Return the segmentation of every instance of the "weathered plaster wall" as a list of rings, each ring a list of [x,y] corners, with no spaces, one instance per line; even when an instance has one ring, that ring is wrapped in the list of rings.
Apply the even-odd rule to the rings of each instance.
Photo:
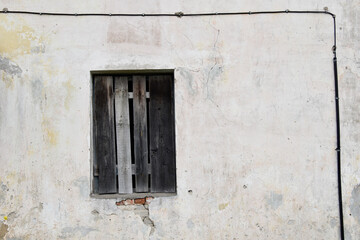
[[[332,17],[324,15],[273,15],[184,18],[51,17],[0,14],[0,239],[253,239],[339,239],[339,224],[336,173],[334,94],[332,60]],[[171,69],[175,69],[177,168],[178,195],[174,197],[156,198],[147,206],[115,206],[115,200],[102,200],[90,198],[90,156],[91,70],[152,69]],[[70,5],[62,1],[18,1],[0,0],[0,6],[15,10],[82,12],[168,12],[245,11],[291,9],[296,10],[321,10],[326,6],[338,16],[338,51],[341,113],[345,227],[347,239],[360,239],[360,123],[359,119],[360,31],[360,4],[357,0],[337,1],[228,1],[153,1],[72,1]]]

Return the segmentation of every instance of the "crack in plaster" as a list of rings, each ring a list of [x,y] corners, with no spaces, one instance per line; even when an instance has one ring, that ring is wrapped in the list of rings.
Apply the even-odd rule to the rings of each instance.
[[[144,224],[150,227],[151,228],[149,236],[151,236],[154,232],[156,228],[155,225],[154,221],[150,218],[149,207],[148,205],[144,204],[145,205],[140,205],[136,206],[134,213],[140,217]]]
[[[213,46],[214,55],[213,53],[214,63],[209,70],[207,74],[206,84],[206,99],[208,99],[217,106],[218,106],[209,96],[209,84],[210,78],[215,78],[216,76],[221,74],[223,66],[223,58],[219,49],[217,45],[219,38],[220,33],[220,29],[215,28],[214,26],[209,23],[209,24],[216,32],[216,37]],[[221,63],[218,62],[218,56],[220,57],[221,61]],[[217,70],[215,67],[218,65]],[[214,71],[215,71],[213,74],[211,73]]]
[[[149,206],[147,205],[143,205],[143,206],[146,211],[146,216],[143,217],[142,220],[144,223],[145,224],[151,227],[150,235],[152,235],[155,230],[155,225],[154,221],[150,218],[149,210]]]

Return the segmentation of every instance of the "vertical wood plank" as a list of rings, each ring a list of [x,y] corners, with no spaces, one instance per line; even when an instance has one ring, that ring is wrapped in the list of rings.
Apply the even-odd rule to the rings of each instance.
[[[113,78],[110,76],[97,76],[94,80],[94,126],[95,142],[96,160],[99,172],[99,180],[98,184],[99,194],[116,193],[117,189],[116,182],[116,167],[115,144],[114,114],[113,87]]]
[[[151,192],[176,192],[176,176],[175,155],[174,122],[172,94],[172,76],[164,75],[165,76],[158,75],[160,76],[153,76],[149,77],[150,91],[149,122],[150,138],[149,136],[150,146],[151,180]]]
[[[129,108],[128,85],[128,77],[115,77],[115,117],[116,129],[117,149],[118,171],[118,187],[119,185],[118,193],[132,193],[132,177],[131,158],[130,125]]]
[[[138,76],[134,75],[133,78],[133,102],[134,136],[134,153],[136,169],[136,174],[135,178],[136,186],[136,192],[148,192],[148,162],[147,129],[146,101],[146,76]]]

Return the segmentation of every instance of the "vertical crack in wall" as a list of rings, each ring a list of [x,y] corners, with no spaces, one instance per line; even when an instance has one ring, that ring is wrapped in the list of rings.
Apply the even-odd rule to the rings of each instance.
[[[137,205],[134,210],[134,213],[140,217],[144,224],[150,227],[151,228],[150,233],[151,236],[155,230],[155,226],[154,221],[150,218],[149,213],[149,205],[147,204],[143,204],[145,205]]]
[[[135,208],[131,208],[134,212],[134,213],[140,217],[144,224],[152,228],[149,235],[152,235],[155,230],[155,226],[154,221],[150,218],[149,213],[149,205],[150,203],[153,199],[153,197],[143,197],[145,198],[127,199],[116,202],[117,207],[118,206],[132,206]]]
[[[210,68],[207,73],[206,82],[205,81],[206,93],[206,99],[210,100],[212,102],[216,105],[218,105],[212,101],[214,100],[210,97],[209,88],[210,81],[213,81],[217,77],[223,72],[223,58],[219,48],[217,45],[218,43],[220,33],[220,29],[218,29],[211,24],[209,22],[209,25],[213,28],[216,33],[216,35],[212,50],[213,50],[212,56],[214,59],[214,63]],[[219,58],[220,62],[218,60]]]
[[[150,218],[149,213],[149,205],[142,205],[146,211],[146,215],[142,218],[143,223],[151,227],[150,235],[152,235],[155,230],[155,226],[154,221]]]

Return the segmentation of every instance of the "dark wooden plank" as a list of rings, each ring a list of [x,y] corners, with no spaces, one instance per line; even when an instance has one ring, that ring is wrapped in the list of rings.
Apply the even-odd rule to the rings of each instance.
[[[133,76],[133,102],[134,136],[134,154],[136,169],[136,174],[135,178],[136,186],[136,192],[148,192],[148,168],[147,170],[148,162],[147,129],[146,101],[146,76]]]
[[[149,122],[149,130],[150,152],[151,174],[151,192],[176,192],[176,177],[175,154],[174,125],[172,84],[172,76],[164,75],[160,76],[153,76],[149,77],[150,91]]]
[[[99,176],[98,189],[99,194],[115,193],[117,192],[116,181],[116,167],[115,144],[114,112],[113,89],[113,78],[110,76],[99,76],[94,78],[94,126],[95,146],[96,158]]]
[[[133,173],[136,173],[136,165],[135,164],[131,164],[131,168]],[[148,168],[147,166],[148,170],[148,174],[151,174],[151,164],[148,164]]]
[[[132,180],[131,153],[130,125],[129,108],[128,80],[128,77],[115,77],[115,115],[117,147],[118,173],[118,193],[133,193]]]

